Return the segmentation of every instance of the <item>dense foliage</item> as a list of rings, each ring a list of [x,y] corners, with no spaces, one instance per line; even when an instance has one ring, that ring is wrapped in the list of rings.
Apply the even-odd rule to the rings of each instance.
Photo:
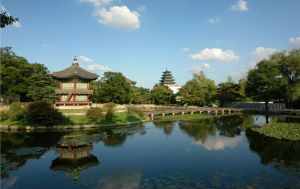
[[[112,120],[114,116],[114,110],[111,108],[110,107],[107,111],[105,118],[108,120]]]
[[[25,58],[18,56],[13,52],[11,47],[1,47],[0,50],[1,68],[0,72],[1,76],[1,98],[13,99],[11,97],[20,97],[22,102],[26,101],[41,100],[50,100],[52,101],[58,99],[58,96],[55,96],[54,88],[59,86],[58,82],[51,78],[50,73],[46,67],[42,64],[35,63],[33,64],[29,63]]]
[[[9,112],[4,110],[2,110],[0,114],[2,114],[0,116],[1,122],[6,120],[9,119]]]
[[[143,111],[142,110],[137,108],[133,106],[128,106],[126,107],[127,113],[127,115],[132,115],[130,114],[136,113],[141,117],[143,117],[145,115]]]
[[[29,121],[39,123],[43,125],[44,126],[52,126],[61,122],[63,117],[61,112],[59,112],[57,108],[56,110],[51,103],[47,101],[38,101],[34,102],[28,103],[26,113],[27,111],[27,118]]]
[[[88,119],[97,120],[101,119],[103,115],[102,114],[102,109],[100,108],[95,108],[91,107],[87,112],[86,115]]]
[[[12,122],[13,121],[18,121],[22,119],[23,117],[24,119],[25,113],[25,109],[20,102],[13,102],[11,106],[10,107],[9,112],[9,116]]]

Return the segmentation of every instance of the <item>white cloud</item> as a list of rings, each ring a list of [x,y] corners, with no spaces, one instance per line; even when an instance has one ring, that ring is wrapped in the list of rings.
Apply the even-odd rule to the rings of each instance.
[[[195,72],[195,73],[199,72],[204,69],[209,69],[210,67],[210,65],[206,63],[201,64],[203,65],[193,65],[192,67],[188,69],[184,69],[184,71],[188,71]]]
[[[108,5],[112,3],[110,2],[113,0],[76,0],[81,3],[84,2],[88,2],[94,4],[95,7],[99,7],[104,5]]]
[[[192,149],[188,147],[187,147],[186,146],[184,150],[187,152],[188,152]]]
[[[102,19],[98,20],[100,24],[108,25],[108,26],[119,29],[124,30],[131,31],[129,30],[138,29],[140,26],[140,22],[138,17],[141,15],[135,11],[130,11],[125,5],[121,7],[117,6],[110,7],[110,10],[108,11],[104,8],[101,9],[94,12],[93,13],[94,16],[100,16],[101,18]]]
[[[15,22],[10,26],[21,27],[20,23],[17,21]],[[4,6],[1,5],[1,9],[3,12],[7,12],[7,15],[10,16],[10,13],[8,12],[7,11],[4,7]]]
[[[215,42],[218,43],[222,42],[222,40],[218,40],[218,41]]]
[[[209,138],[205,141],[204,145],[201,140],[199,141],[193,141],[192,144],[201,145],[208,150],[224,150],[226,146],[227,147],[234,148],[237,144],[238,143],[242,141],[242,137],[241,136],[233,137],[235,138],[221,137],[221,136],[217,138]]]
[[[49,45],[49,47],[54,47],[51,45]]]
[[[87,66],[82,65],[78,65],[82,68],[85,68]]]
[[[137,11],[141,11],[140,12],[144,10],[146,10],[146,6],[144,5],[140,5],[137,9],[139,10]]]
[[[235,56],[234,52],[230,50],[224,51],[221,50],[223,49],[215,48],[210,49],[206,48],[199,54],[193,54],[189,55],[189,57],[195,60],[199,60],[216,61],[221,61],[228,62],[235,61],[241,59],[237,56]]]
[[[215,72],[216,70],[211,69],[211,71]]]
[[[267,56],[277,51],[277,49],[275,48],[269,48],[259,47],[257,48],[256,49],[256,50],[248,55],[249,57],[256,58],[260,60],[269,57]]]
[[[44,45],[42,46],[46,46],[48,45]]]
[[[291,38],[290,38],[289,42],[289,46],[292,48],[300,48],[300,37],[295,38],[297,39]]]
[[[257,63],[255,60],[254,62],[250,62],[250,66],[253,68],[255,68],[255,67]]]
[[[94,63],[93,65],[89,65],[87,68],[88,70],[92,70],[103,71],[112,70],[110,68],[106,66],[105,68],[104,66]]]
[[[217,21],[221,21],[217,18],[214,19],[212,18],[207,20],[211,23],[213,23]]]
[[[189,49],[188,48],[184,48],[181,50],[185,51],[189,51]]]
[[[95,61],[93,60],[92,60],[83,56],[79,56],[79,59],[85,62],[86,63],[90,63]]]
[[[169,65],[174,66],[176,64],[171,64]]]
[[[246,7],[247,2],[246,2],[242,0],[238,0],[236,5],[231,5],[231,8],[229,9],[233,10],[246,11],[249,9]]]
[[[3,179],[1,182],[2,189],[6,189],[11,187],[15,184],[18,179],[18,177],[11,177],[13,178]]]

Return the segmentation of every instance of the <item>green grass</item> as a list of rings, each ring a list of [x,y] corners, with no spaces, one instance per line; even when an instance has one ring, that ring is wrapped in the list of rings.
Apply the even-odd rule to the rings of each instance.
[[[300,116],[298,115],[281,115],[279,116],[285,117],[298,118],[300,118]]]
[[[281,139],[300,140],[300,124],[298,123],[268,123],[270,124],[266,124],[262,127],[256,127],[251,129],[255,131],[268,136],[277,138]]]
[[[159,118],[172,119],[181,119],[179,120],[194,119],[208,117],[209,117],[209,114],[186,114],[182,115],[176,114],[174,116],[170,115],[160,116],[155,116],[155,118]]]
[[[126,112],[123,112],[119,113],[115,113],[113,119],[114,120],[106,120],[105,117],[101,119],[96,121],[88,119],[86,116],[75,116],[63,117],[63,119],[61,123],[56,125],[57,126],[62,126],[81,125],[88,125],[105,124],[109,124],[124,123],[138,121],[149,119],[149,117],[147,116],[140,117],[138,114],[134,113],[130,115],[128,115],[128,117]],[[26,118],[22,119],[23,120],[13,122],[9,119],[0,123],[3,126],[43,126],[41,125],[42,124],[29,122]]]
[[[89,110],[87,109],[59,109],[59,112],[64,113],[85,113]],[[109,109],[106,108],[102,108],[102,111],[105,112]],[[125,110],[123,109],[118,109],[114,108],[115,111],[121,110]]]

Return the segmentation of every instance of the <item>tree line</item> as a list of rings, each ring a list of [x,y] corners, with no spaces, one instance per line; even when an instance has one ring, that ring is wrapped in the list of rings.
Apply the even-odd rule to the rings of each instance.
[[[171,104],[184,105],[206,106],[214,104],[225,106],[227,102],[245,102],[264,101],[267,110],[270,100],[284,100],[288,107],[296,103],[300,104],[299,94],[300,90],[299,84],[300,82],[299,74],[300,70],[300,49],[294,49],[289,51],[276,52],[270,55],[268,59],[264,59],[258,62],[254,68],[243,74],[241,78],[236,83],[229,75],[227,80],[216,85],[213,79],[207,78],[204,72],[194,73],[192,79],[187,81],[179,90],[175,95],[169,87],[159,84],[155,84],[151,90],[147,88],[131,86],[131,83],[126,81],[125,76],[119,72],[104,72],[102,78],[96,81],[90,82],[90,88],[94,89],[93,95],[88,96],[95,103],[105,103],[112,102],[120,104],[134,103],[137,104],[156,104],[169,105]],[[46,100],[51,101],[58,100],[58,96],[55,96],[55,88],[59,88],[59,82],[51,77],[49,70],[43,64],[37,63],[30,63],[23,57],[18,56],[13,52],[11,47],[1,47],[1,97],[10,99],[16,96],[21,98],[21,101],[29,101]]]

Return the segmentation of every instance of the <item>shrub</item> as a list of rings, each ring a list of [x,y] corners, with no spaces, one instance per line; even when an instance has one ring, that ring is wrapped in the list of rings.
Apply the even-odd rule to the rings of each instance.
[[[45,101],[36,101],[38,102],[33,102],[28,104],[26,109],[27,115],[27,119],[30,121],[40,123],[46,126],[51,126],[56,124],[62,121],[63,116],[61,115],[63,114],[53,107],[52,103]]]
[[[20,102],[13,102],[11,106],[10,105],[9,116],[11,120],[12,121],[18,121],[22,119],[25,115],[25,111]]]
[[[1,120],[1,122],[6,120],[9,119],[9,112],[7,111],[3,111],[5,110],[1,111],[1,116],[0,114]]]
[[[113,108],[117,106],[118,105],[112,102],[109,103],[105,104],[104,107],[109,109],[110,107],[112,109]]]
[[[142,117],[143,115],[144,117],[144,112],[140,109],[135,108],[137,107],[132,106],[128,106],[127,108],[126,106],[127,112],[128,115],[133,113],[137,113],[138,115]]]
[[[87,118],[94,120],[98,120],[102,118],[102,109],[100,108],[93,108],[91,107],[87,112],[86,114]]]
[[[106,115],[106,119],[108,120],[112,120],[114,115],[114,110],[111,108],[109,108]]]

